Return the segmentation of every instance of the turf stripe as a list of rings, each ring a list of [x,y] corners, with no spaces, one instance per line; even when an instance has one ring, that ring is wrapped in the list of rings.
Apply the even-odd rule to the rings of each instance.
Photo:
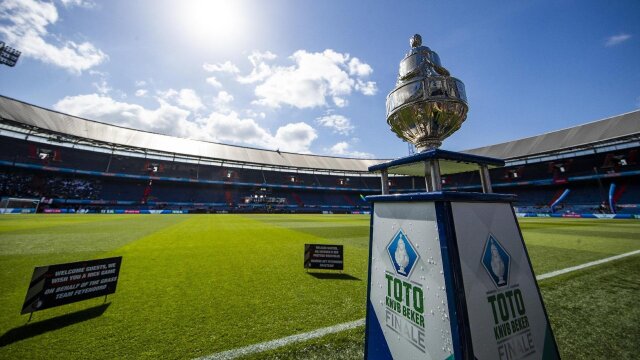
[[[272,350],[294,343],[321,337],[327,335],[344,331],[359,327],[365,325],[365,319],[363,318],[358,320],[315,330],[310,332],[298,334],[266,342],[251,345],[222,352],[198,358],[197,360],[226,360],[235,359],[239,357],[256,353]],[[640,254],[640,250],[630,252],[618,255],[563,269],[543,274],[536,277],[538,281],[601,264],[637,254]]]
[[[296,342],[304,341],[320,337],[331,334],[348,330],[362,326],[365,324],[365,319],[363,318],[352,322],[344,323],[324,328],[319,329],[309,332],[290,336],[270,341],[247,346],[222,352],[199,358],[196,360],[223,360],[234,359],[238,357],[274,349]]]
[[[640,250],[634,251],[618,255],[602,259],[571,267],[555,271],[540,275],[536,277],[537,280],[541,280],[553,277],[578,270],[601,264],[619,259],[637,254],[640,254]]]

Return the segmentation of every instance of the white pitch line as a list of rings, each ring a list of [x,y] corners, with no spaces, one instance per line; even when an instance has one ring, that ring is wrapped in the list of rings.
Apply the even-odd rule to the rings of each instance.
[[[264,342],[213,354],[195,359],[196,360],[228,360],[235,359],[242,356],[272,350],[294,343],[321,337],[327,335],[344,331],[359,327],[365,325],[365,317],[359,320],[314,330],[310,332],[298,334],[270,341]],[[541,280],[567,273],[601,264],[619,259],[637,254],[640,254],[640,250],[630,252],[618,255],[583,264],[543,274],[536,277],[537,280]]]
[[[234,359],[238,357],[274,349],[296,342],[298,342],[325,336],[326,335],[344,331],[362,326],[365,324],[365,319],[363,318],[358,320],[315,330],[310,332],[294,335],[278,339],[234,349],[199,358],[196,360],[225,360]]]
[[[536,277],[537,280],[541,280],[557,276],[563,274],[597,265],[619,259],[637,254],[640,254],[640,250],[630,252],[598,260],[575,266],[563,269],[540,275]]]

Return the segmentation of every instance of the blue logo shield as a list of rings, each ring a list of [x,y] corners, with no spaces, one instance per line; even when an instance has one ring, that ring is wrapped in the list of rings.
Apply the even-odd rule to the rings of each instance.
[[[392,239],[387,247],[387,251],[393,264],[397,274],[404,277],[409,278],[412,271],[419,258],[418,254],[415,250],[409,239],[403,231],[401,229]]]
[[[510,264],[510,256],[503,247],[493,235],[489,233],[485,246],[482,259],[482,264],[493,281],[496,287],[499,288],[506,286],[509,282]]]

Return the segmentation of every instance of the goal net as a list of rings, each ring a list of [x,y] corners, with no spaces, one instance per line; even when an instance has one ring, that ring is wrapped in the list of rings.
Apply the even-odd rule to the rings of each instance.
[[[0,199],[0,214],[23,213],[36,213],[41,200],[32,198],[15,198],[7,197]]]

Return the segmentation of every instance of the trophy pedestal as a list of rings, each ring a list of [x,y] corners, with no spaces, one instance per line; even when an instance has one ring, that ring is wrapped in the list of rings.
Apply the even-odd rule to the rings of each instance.
[[[368,170],[381,172],[384,185],[388,173],[425,176],[429,192],[389,195],[387,186],[383,186],[383,195],[366,197],[373,203],[371,225],[365,347],[365,359],[559,359],[557,347],[511,203],[515,196],[492,193],[487,167],[504,165],[500,160],[440,150],[429,151],[374,166]],[[473,193],[441,191],[440,175],[471,170],[480,167],[484,193]]]

